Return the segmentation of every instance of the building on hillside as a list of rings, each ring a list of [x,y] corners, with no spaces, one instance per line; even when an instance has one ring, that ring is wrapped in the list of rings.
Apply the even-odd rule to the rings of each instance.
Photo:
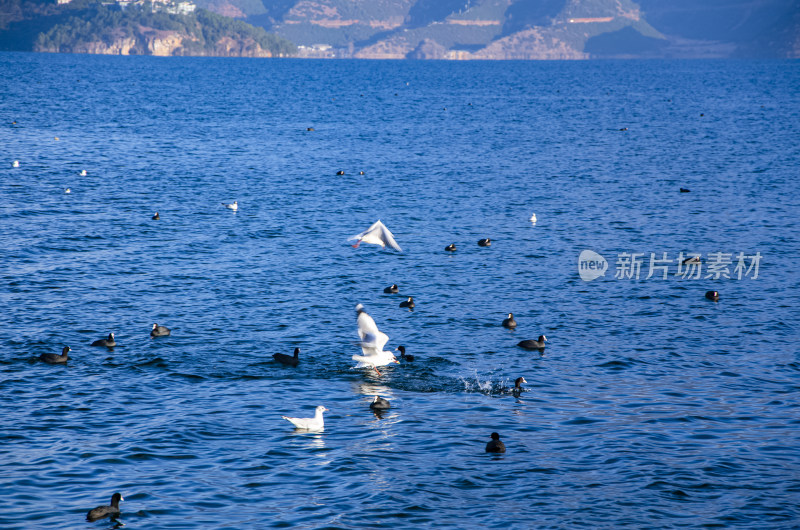
[[[170,14],[187,15],[194,12],[196,9],[196,5],[192,2],[187,1],[161,0],[151,0],[151,11],[155,13],[160,12],[164,12]],[[121,2],[125,0],[117,0]]]
[[[184,1],[182,2],[172,3],[166,8],[166,12],[173,14],[177,14],[186,15],[191,13],[195,11],[196,5],[191,2]]]

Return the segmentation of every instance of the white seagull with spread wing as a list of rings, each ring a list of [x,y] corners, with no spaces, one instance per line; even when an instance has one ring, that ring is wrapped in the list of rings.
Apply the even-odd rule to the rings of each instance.
[[[403,251],[396,242],[393,235],[383,223],[379,219],[365,231],[349,238],[348,241],[356,240],[356,243],[352,246],[357,249],[361,242],[378,245],[384,248],[388,245],[396,250]]]
[[[359,362],[355,368],[370,367],[374,368],[379,375],[381,375],[377,367],[387,365],[393,363],[399,363],[391,351],[382,351],[389,339],[386,334],[380,331],[372,318],[364,311],[363,305],[359,304],[355,307],[357,312],[358,333],[361,340],[360,345],[362,349],[363,355],[353,355],[352,359]]]

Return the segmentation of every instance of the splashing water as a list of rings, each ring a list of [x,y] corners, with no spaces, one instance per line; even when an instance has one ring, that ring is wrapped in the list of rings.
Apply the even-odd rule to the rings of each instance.
[[[488,396],[495,395],[505,394],[509,392],[508,379],[504,379],[496,383],[488,379],[481,381],[482,377],[478,376],[477,369],[474,372],[474,380],[463,378],[459,378],[463,384],[465,392],[478,392]]]

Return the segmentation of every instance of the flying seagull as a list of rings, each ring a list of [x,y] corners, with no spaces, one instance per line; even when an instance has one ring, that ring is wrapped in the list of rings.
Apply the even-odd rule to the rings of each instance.
[[[397,250],[402,251],[401,247],[396,242],[393,235],[383,223],[379,219],[365,231],[349,238],[348,241],[356,240],[356,243],[352,246],[357,249],[361,242],[378,245],[384,248],[388,245]]]

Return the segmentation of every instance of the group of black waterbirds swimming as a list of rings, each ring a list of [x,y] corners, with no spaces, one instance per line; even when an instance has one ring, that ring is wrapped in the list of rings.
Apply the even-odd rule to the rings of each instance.
[[[65,364],[69,359],[68,353],[72,350],[69,346],[64,346],[61,354],[44,353],[39,356],[39,360],[49,364]],[[105,347],[111,349],[117,346],[113,331],[106,338],[95,340],[90,345],[94,347]],[[151,338],[161,337],[170,335],[171,331],[169,328],[153,323],[150,334]]]
[[[112,495],[110,505],[105,505],[99,506],[89,511],[86,518],[90,523],[108,517],[117,518],[120,514],[119,502],[123,500],[121,493],[117,492]],[[72,350],[69,346],[64,346],[60,355],[51,353],[44,353],[39,356],[39,360],[49,364],[65,364],[69,359],[68,353]],[[96,340],[91,343],[91,346],[112,349],[117,346],[113,331],[105,338]],[[161,337],[170,335],[171,331],[169,328],[153,323],[150,334],[151,338]]]

